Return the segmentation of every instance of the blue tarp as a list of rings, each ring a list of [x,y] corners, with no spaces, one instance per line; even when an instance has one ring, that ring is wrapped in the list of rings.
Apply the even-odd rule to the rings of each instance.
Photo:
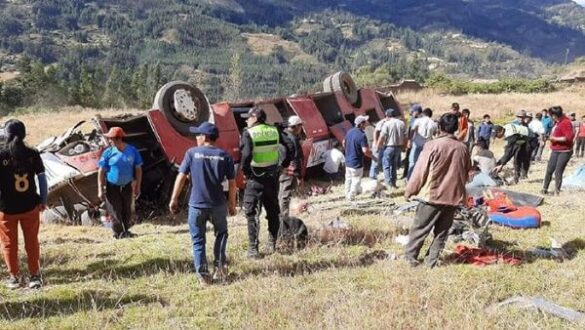
[[[563,179],[563,183],[562,187],[569,190],[585,190],[585,165],[581,165],[572,175]]]
[[[491,178],[489,174],[483,173],[479,173],[473,177],[472,181],[466,185],[466,189],[485,187],[496,187],[497,183]]]

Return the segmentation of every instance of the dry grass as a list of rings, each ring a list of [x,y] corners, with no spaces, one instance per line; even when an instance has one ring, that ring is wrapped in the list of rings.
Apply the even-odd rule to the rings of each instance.
[[[91,120],[95,115],[99,114],[104,117],[110,116],[114,116],[127,113],[138,113],[140,110],[132,109],[105,109],[101,110],[78,107],[70,107],[57,112],[48,112],[38,111],[15,116],[9,116],[4,118],[0,118],[0,122],[4,122],[11,118],[17,118],[23,121],[27,127],[27,142],[31,145],[36,145],[48,137],[62,134],[66,130],[80,121],[85,120],[86,122],[82,128],[92,129]]]
[[[565,193],[559,197],[549,197],[540,209],[546,225],[537,230],[515,230],[493,227],[494,244],[523,256],[526,249],[540,245],[548,245],[549,237],[572,242],[576,256],[562,264],[551,260],[527,258],[522,266],[515,267],[501,264],[482,268],[466,265],[449,265],[438,269],[410,268],[402,261],[385,259],[387,255],[402,253],[402,247],[393,241],[398,231],[394,217],[372,214],[343,216],[355,229],[345,240],[329,236],[324,239],[315,234],[323,224],[339,215],[341,210],[325,208],[340,201],[342,186],[335,186],[332,193],[311,198],[310,214],[302,216],[314,237],[307,248],[292,254],[276,254],[257,261],[246,261],[247,233],[243,215],[229,219],[230,239],[228,250],[230,262],[230,283],[201,290],[192,272],[191,245],[184,214],[176,218],[177,225],[170,225],[172,219],[159,219],[155,222],[134,226],[138,237],[130,240],[114,240],[106,228],[43,225],[40,236],[42,244],[42,266],[47,285],[40,291],[9,291],[0,286],[0,328],[160,329],[207,328],[360,328],[522,328],[578,328],[574,324],[534,311],[523,311],[513,308],[487,312],[488,306],[515,295],[540,296],[573,309],[585,311],[585,258],[584,193]],[[29,127],[37,127],[42,133],[59,132],[90,113],[68,113],[23,116]],[[542,162],[533,167],[529,181],[512,189],[534,193],[539,190],[544,167]],[[262,220],[262,242],[266,242],[266,221]],[[573,161],[566,172],[570,173],[581,162]],[[450,98],[446,101],[459,100],[463,106],[468,99]],[[213,234],[208,234],[208,242],[213,242]],[[497,144],[496,149],[499,155],[502,145]],[[208,243],[208,257],[213,246]],[[440,102],[437,97],[427,103]],[[396,197],[395,202],[402,203],[402,198]]]
[[[15,72],[0,72],[0,82],[5,81],[7,81],[16,78],[18,74]]]
[[[494,118],[498,118],[509,117],[517,111],[523,109],[532,112],[538,112],[545,108],[555,105],[561,105],[566,112],[575,112],[579,115],[585,115],[585,87],[581,86],[545,94],[527,94],[511,93],[495,95],[489,94],[478,94],[458,96],[448,96],[442,95],[433,90],[425,90],[415,93],[410,92],[397,94],[397,97],[401,102],[406,103],[421,102],[425,107],[429,107],[439,113],[447,112],[453,102],[458,102],[462,108],[469,108],[471,112],[471,117],[477,119],[481,118],[485,114],[489,114]]]
[[[303,51],[298,43],[285,40],[276,35],[263,33],[243,33],[242,36],[246,39],[249,49],[256,54],[263,55],[270,55],[275,51],[277,47],[281,47],[288,55],[292,57],[292,61],[300,61],[310,63],[317,63],[317,60],[312,56]]]

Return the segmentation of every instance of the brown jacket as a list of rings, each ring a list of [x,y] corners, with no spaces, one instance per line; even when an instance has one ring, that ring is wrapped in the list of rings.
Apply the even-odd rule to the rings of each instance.
[[[407,184],[405,196],[408,198],[417,194],[422,199],[431,204],[457,206],[466,204],[466,194],[465,185],[468,180],[471,167],[471,161],[469,152],[467,146],[452,135],[444,135],[436,139],[426,143],[417,161],[412,175]]]

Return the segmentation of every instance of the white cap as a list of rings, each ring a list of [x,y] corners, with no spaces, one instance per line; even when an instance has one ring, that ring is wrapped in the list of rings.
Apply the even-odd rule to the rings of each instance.
[[[304,124],[304,123],[300,117],[295,115],[288,118],[288,127],[291,127],[299,125]]]
[[[369,120],[369,116],[360,115],[356,117],[354,121],[355,126],[357,126],[364,122],[367,122]]]

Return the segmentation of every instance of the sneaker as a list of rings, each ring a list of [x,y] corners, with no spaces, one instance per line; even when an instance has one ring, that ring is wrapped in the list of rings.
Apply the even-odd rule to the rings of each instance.
[[[122,233],[121,237],[124,238],[133,238],[137,236],[137,235],[129,231],[125,231],[127,232]]]
[[[6,280],[5,285],[8,289],[16,289],[20,287],[20,283],[19,279],[15,276],[11,276]]]
[[[41,288],[43,284],[42,279],[40,275],[31,275],[28,287],[31,289],[37,289]]]
[[[221,266],[216,266],[214,269],[213,275],[212,277],[213,281],[217,281],[221,283],[225,282],[227,280],[228,270],[227,266],[225,265]]]

